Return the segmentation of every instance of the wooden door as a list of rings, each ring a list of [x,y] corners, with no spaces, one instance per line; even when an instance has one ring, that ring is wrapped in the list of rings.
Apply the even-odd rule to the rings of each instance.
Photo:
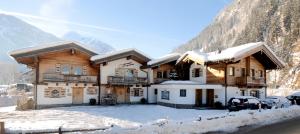
[[[196,89],[195,102],[195,106],[198,107],[202,106],[202,89]]]
[[[126,90],[123,88],[117,88],[116,91],[117,99],[117,103],[125,103],[126,94]]]
[[[73,91],[72,96],[72,103],[75,104],[82,104],[83,102],[83,88],[81,87],[73,87],[72,93]]]
[[[206,90],[207,96],[206,95],[207,103],[208,108],[209,107],[213,107],[214,105],[214,89],[208,89]]]

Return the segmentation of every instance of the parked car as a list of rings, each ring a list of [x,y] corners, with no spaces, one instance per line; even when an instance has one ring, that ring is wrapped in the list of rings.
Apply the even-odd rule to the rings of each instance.
[[[268,98],[262,100],[263,103],[266,104],[268,109],[271,109],[273,107],[278,108],[282,108],[289,107],[291,105],[291,101],[284,97],[280,96],[271,96],[267,97]]]
[[[286,97],[289,101],[290,100],[293,105],[296,103],[298,105],[300,105],[300,92],[295,92],[297,93],[294,93]]]
[[[259,109],[259,104],[261,104],[261,108],[265,109],[266,107],[267,109],[267,105],[261,102],[258,98],[251,96],[234,96],[236,97],[232,97],[229,101],[228,104],[228,108],[230,112],[233,111],[237,111],[247,109]]]

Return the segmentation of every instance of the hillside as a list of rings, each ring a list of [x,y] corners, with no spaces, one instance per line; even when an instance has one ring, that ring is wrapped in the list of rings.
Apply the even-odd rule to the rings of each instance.
[[[53,42],[55,41],[59,41],[60,39],[53,35],[49,33],[43,31],[19,19],[15,17],[7,15],[1,14],[0,15],[0,41],[1,45],[0,54],[0,61],[12,61],[9,57],[7,53],[7,52],[12,50],[26,47],[36,45],[43,43]]]
[[[105,43],[94,37],[89,36],[85,36],[80,34],[76,32],[69,32],[63,36],[64,39],[69,40],[74,40],[86,45],[90,48],[94,49],[96,51],[100,54],[102,54],[110,52],[116,50],[113,47]]]
[[[195,37],[185,44],[175,49],[176,52],[183,52],[187,50],[198,49],[203,48],[204,51],[211,51],[239,45],[251,42],[263,41],[267,43],[288,65],[285,69],[276,73],[276,82],[274,72],[269,74],[272,76],[269,82],[270,86],[278,87],[280,85],[295,89],[300,88],[300,76],[298,72],[300,71],[299,59],[300,53],[300,0],[234,0],[231,4],[218,14],[211,24],[208,26]]]

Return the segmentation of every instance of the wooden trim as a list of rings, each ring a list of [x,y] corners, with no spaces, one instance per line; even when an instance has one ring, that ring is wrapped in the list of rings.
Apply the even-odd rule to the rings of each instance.
[[[224,75],[226,76],[224,76],[225,86],[225,108],[227,105],[227,73],[228,75],[227,70],[227,62],[225,65]]]
[[[98,94],[98,105],[102,104],[101,103],[101,78],[100,69],[101,69],[99,66],[97,78],[98,78],[98,83],[97,81],[98,85],[98,91],[99,89]]]
[[[38,102],[37,97],[37,89],[38,91],[37,87],[39,82],[39,58],[38,57],[34,57],[35,69],[36,73],[35,76],[36,74],[35,78],[36,76],[35,81],[35,91],[34,95],[35,105],[35,109],[37,109],[37,100]]]
[[[5,126],[4,122],[0,122],[0,134],[5,134]]]
[[[23,57],[32,57],[37,56],[43,53],[46,53],[59,51],[67,49],[75,49],[80,50],[85,53],[91,56],[97,55],[97,53],[91,51],[80,46],[75,43],[68,43],[66,44],[55,46],[39,49],[33,51],[21,53],[19,54],[12,54],[11,56],[16,58]]]
[[[127,58],[129,55],[131,58],[131,59],[143,64],[145,64],[149,61],[152,60],[147,57],[133,50],[131,51],[130,51],[114,55],[110,56],[100,59],[95,60],[94,63],[96,64],[100,64],[104,62],[107,62],[116,60],[124,58]]]

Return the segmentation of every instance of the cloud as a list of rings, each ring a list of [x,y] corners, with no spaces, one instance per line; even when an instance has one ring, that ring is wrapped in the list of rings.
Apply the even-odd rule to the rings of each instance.
[[[69,27],[77,27],[85,29],[90,29],[104,31],[122,33],[131,33],[126,31],[118,29],[107,27],[93,25],[78,23],[61,19],[55,19],[48,17],[37,16],[33,15],[15,12],[4,11],[0,9],[0,13],[1,13],[18,17],[25,21],[42,29],[45,31],[52,33],[58,36],[60,36],[69,31],[70,30]],[[67,24],[67,28],[66,26]]]

